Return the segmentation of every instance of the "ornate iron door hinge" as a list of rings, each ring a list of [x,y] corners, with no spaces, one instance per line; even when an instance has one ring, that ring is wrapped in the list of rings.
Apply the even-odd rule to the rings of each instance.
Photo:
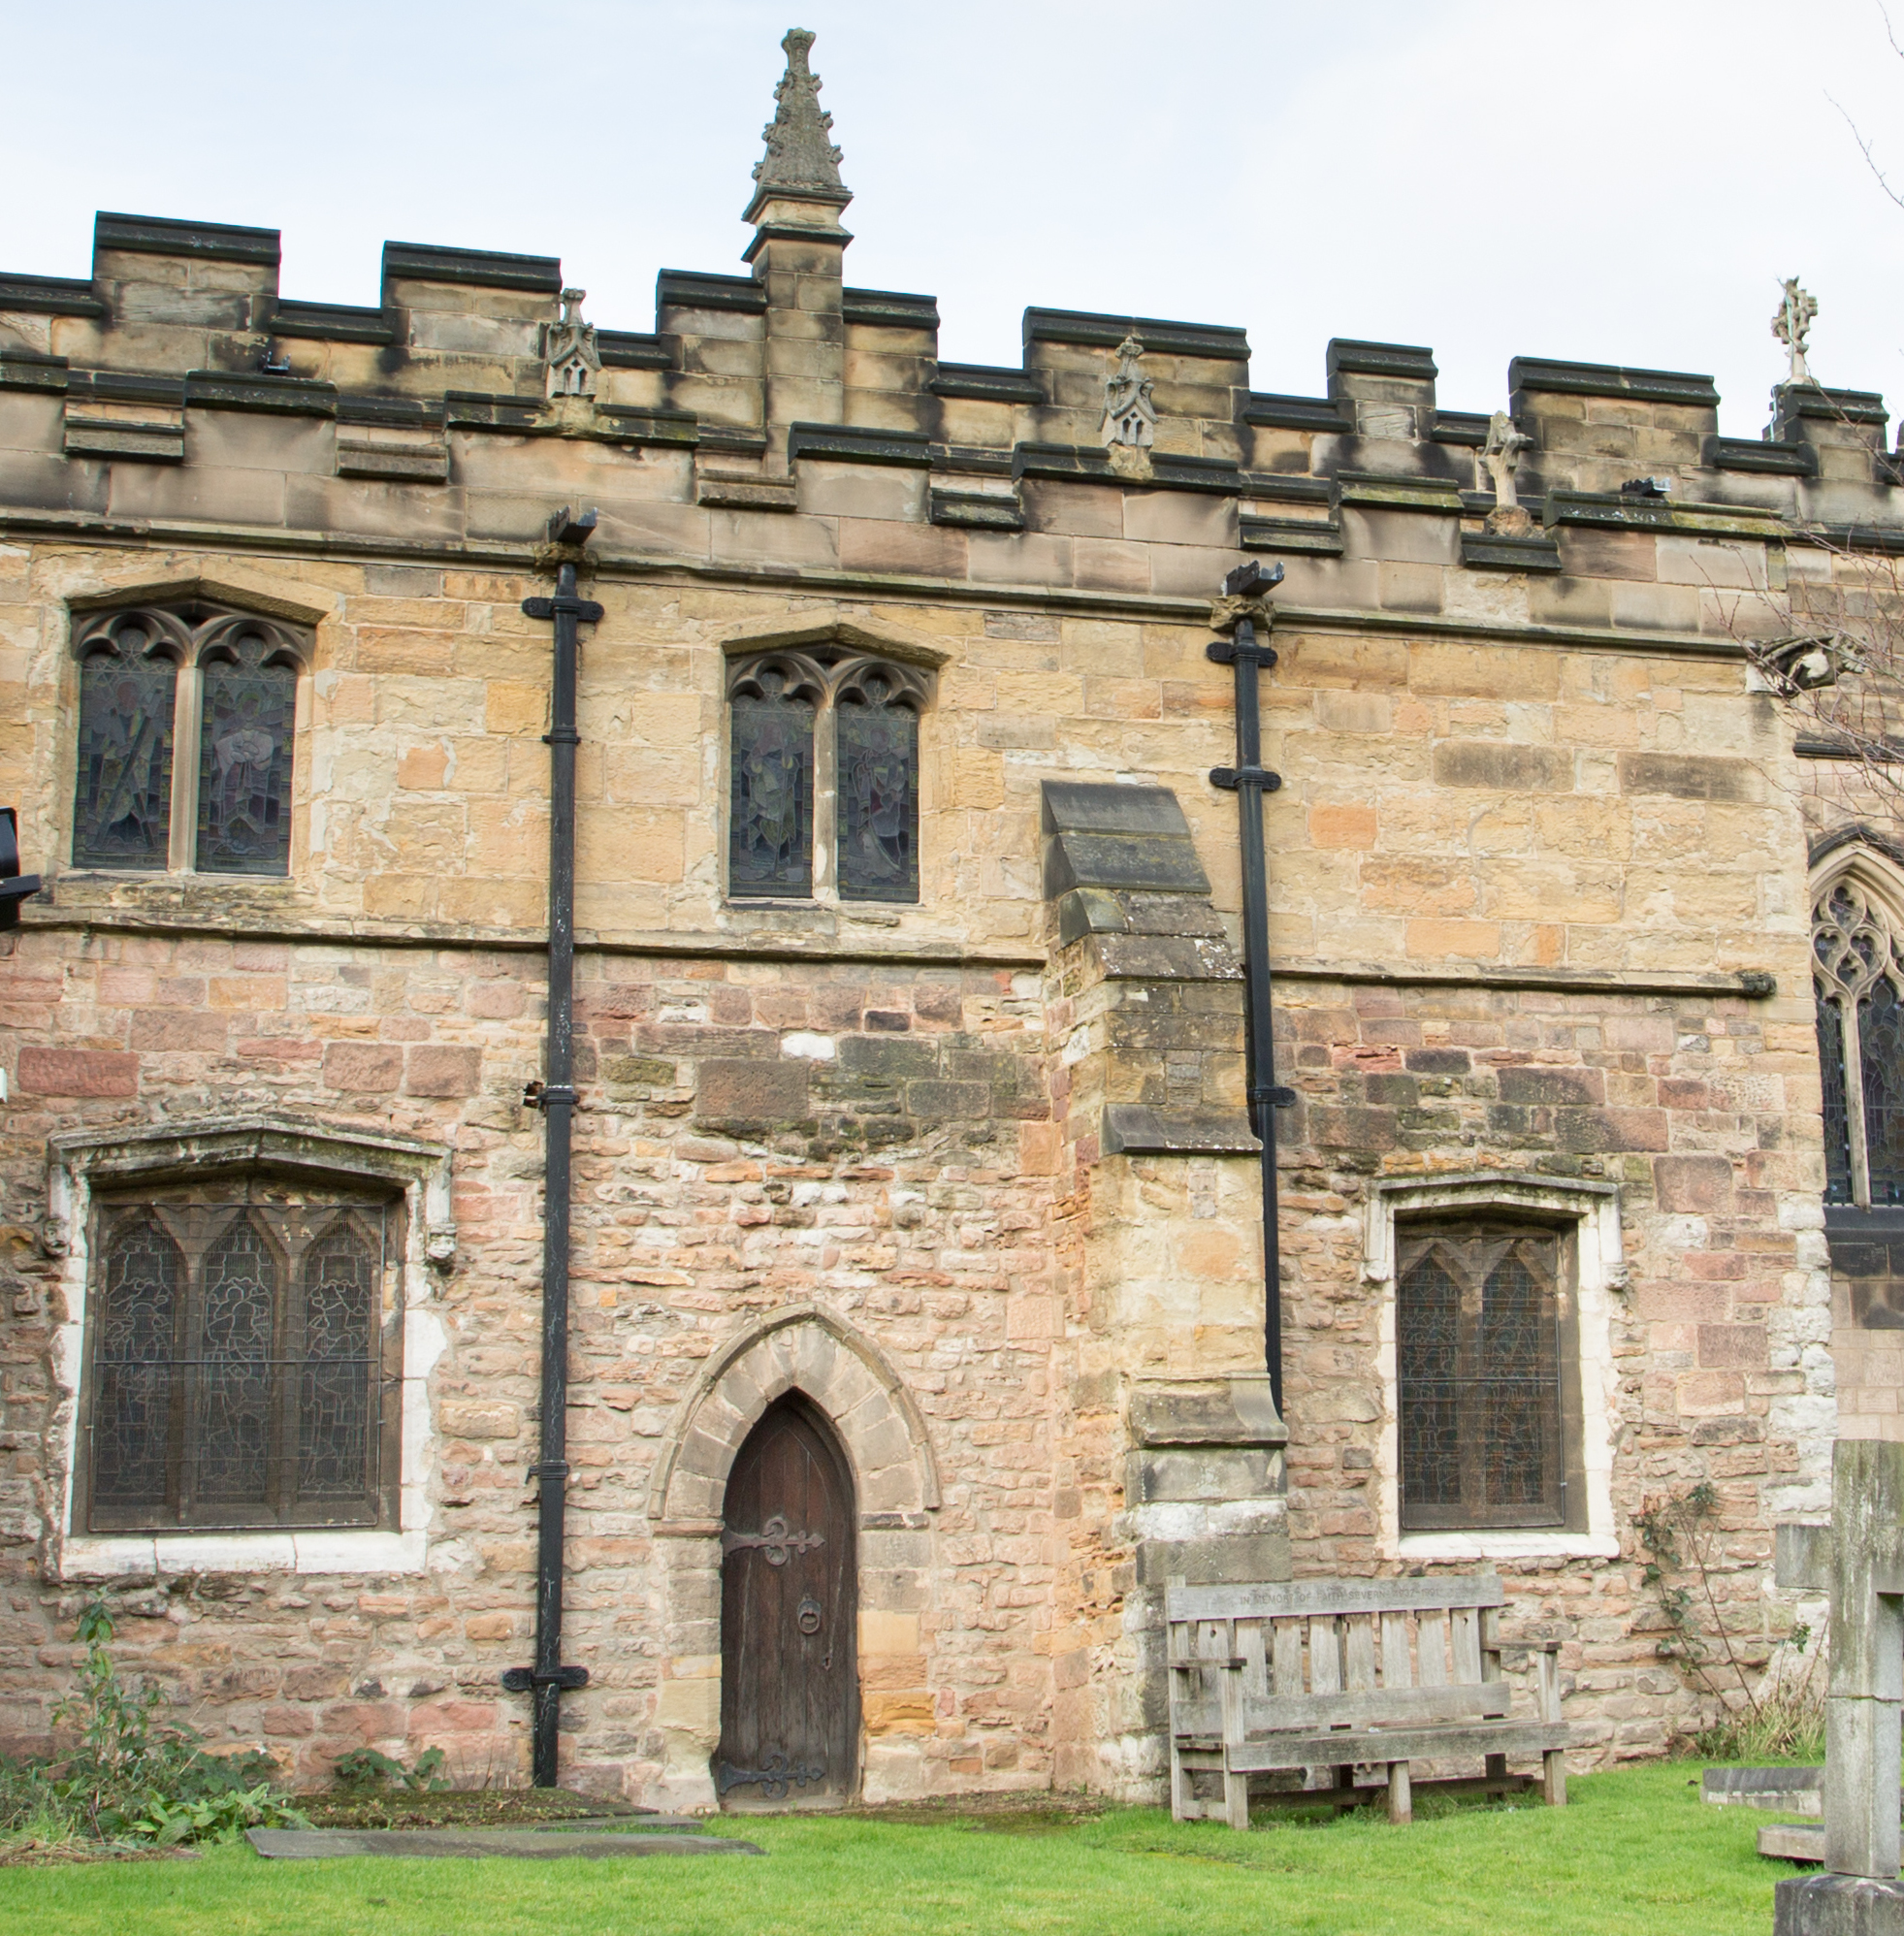
[[[791,1762],[786,1754],[777,1751],[764,1756],[760,1769],[739,1768],[723,1759],[716,1770],[717,1791],[724,1795],[735,1787],[756,1784],[760,1785],[763,1798],[773,1799],[787,1795],[791,1783],[803,1787],[825,1780],[824,1761],[807,1763]]]
[[[722,1536],[723,1555],[738,1550],[759,1550],[768,1565],[776,1566],[785,1565],[791,1554],[803,1555],[825,1544],[823,1535],[803,1531],[796,1533],[791,1531],[784,1514],[775,1514],[769,1518],[759,1533],[746,1533],[725,1531]]]

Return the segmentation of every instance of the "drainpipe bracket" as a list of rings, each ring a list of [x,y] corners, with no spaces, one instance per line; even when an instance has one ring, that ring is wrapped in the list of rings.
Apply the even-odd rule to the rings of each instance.
[[[588,1668],[577,1665],[565,1665],[550,1670],[540,1670],[531,1667],[515,1667],[504,1670],[500,1679],[504,1692],[525,1693],[546,1685],[571,1690],[588,1686],[590,1677]]]

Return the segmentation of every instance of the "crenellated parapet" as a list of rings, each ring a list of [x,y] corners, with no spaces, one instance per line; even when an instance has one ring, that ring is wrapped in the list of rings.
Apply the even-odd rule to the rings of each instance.
[[[712,560],[769,547],[784,565],[1184,597],[1211,583],[1214,554],[1252,550],[1283,560],[1296,605],[1431,614],[1494,595],[1458,589],[1467,574],[1515,574],[1526,621],[1721,630],[1752,620],[1660,607],[1639,618],[1597,579],[1676,581],[1673,545],[1762,546],[1803,535],[1856,548],[1904,549],[1904,500],[1880,395],[1820,386],[1794,365],[1761,438],[1722,436],[1713,380],[1699,374],[1519,356],[1505,372],[1506,410],[1443,408],[1430,348],[1352,339],[1330,341],[1318,396],[1252,390],[1247,333],[1235,326],[1029,307],[1017,367],[941,362],[935,298],[848,284],[847,190],[807,58],[811,36],[794,31],[749,206],[744,274],[662,270],[650,330],[616,329],[586,319],[560,259],[397,242],[384,244],[378,304],[353,307],[281,297],[276,230],[101,213],[89,278],[0,274],[0,497],[14,517],[262,526],[344,539],[430,538],[453,546],[532,545],[548,501],[575,494],[602,508],[598,551]],[[1110,400],[1127,393],[1141,407],[1138,431],[1114,431]],[[796,518],[772,539],[733,519]]]

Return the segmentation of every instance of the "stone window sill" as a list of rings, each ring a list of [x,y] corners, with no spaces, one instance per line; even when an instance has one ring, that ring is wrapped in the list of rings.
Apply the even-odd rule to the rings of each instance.
[[[290,1532],[263,1531],[245,1533],[77,1535],[65,1539],[59,1552],[58,1578],[79,1579],[209,1572],[236,1573],[367,1574],[420,1573],[426,1566],[426,1535],[420,1531],[395,1532],[367,1529],[333,1531],[314,1529]]]
[[[1548,1558],[1618,1559],[1621,1548],[1615,1535],[1546,1531],[1489,1530],[1468,1533],[1443,1532],[1405,1533],[1400,1537],[1398,1557],[1404,1561],[1519,1560]]]

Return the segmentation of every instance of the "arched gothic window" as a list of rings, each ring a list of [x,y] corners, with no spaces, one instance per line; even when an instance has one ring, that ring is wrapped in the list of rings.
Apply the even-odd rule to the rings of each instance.
[[[306,654],[293,632],[272,620],[215,610],[194,602],[177,607],[116,610],[76,622],[74,648],[81,665],[72,862],[76,867],[283,876],[289,867],[291,789],[297,681]]]
[[[816,898],[904,903],[919,901],[919,727],[930,679],[915,667],[822,645],[806,650],[766,652],[732,661],[728,681],[730,730],[728,892],[734,898]]]
[[[1904,1204],[1904,947],[1895,918],[1855,872],[1833,881],[1818,899],[1813,912],[1814,970],[1823,1090],[1827,1203],[1867,1207]]]

